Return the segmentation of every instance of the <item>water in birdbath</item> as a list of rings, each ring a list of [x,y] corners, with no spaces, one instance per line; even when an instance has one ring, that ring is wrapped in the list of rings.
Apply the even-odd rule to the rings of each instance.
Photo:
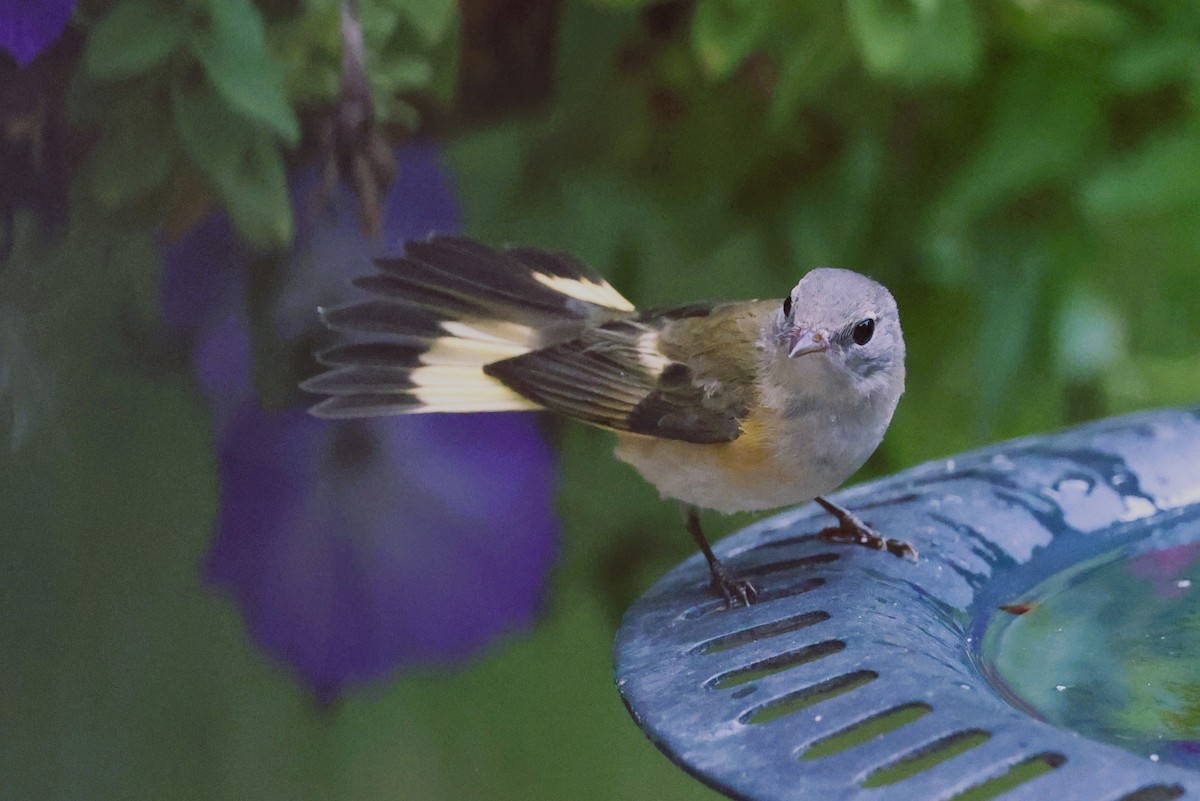
[[[988,627],[982,647],[982,660],[993,684],[1017,707],[1049,722],[1144,755],[1149,759],[1200,770],[1200,545],[1200,541],[1155,550],[1119,549],[1060,573],[997,612]]]

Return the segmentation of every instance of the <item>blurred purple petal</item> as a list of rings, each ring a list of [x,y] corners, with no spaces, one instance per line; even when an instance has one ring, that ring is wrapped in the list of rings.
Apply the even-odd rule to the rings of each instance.
[[[193,366],[199,387],[209,406],[214,429],[220,430],[245,400],[251,397],[253,388],[251,341],[248,320],[240,309],[231,306],[228,313],[209,322],[193,348]]]
[[[295,172],[289,186],[296,217],[296,239],[273,314],[277,329],[284,339],[296,338],[315,323],[314,310],[319,306],[333,305],[352,299],[349,278],[373,271],[373,257],[398,254],[405,240],[424,239],[434,232],[454,232],[460,226],[452,181],[441,165],[437,147],[427,143],[412,143],[396,151],[397,176],[383,199],[380,240],[373,240],[360,233],[357,212],[357,201],[349,189],[339,184],[322,204],[317,167],[309,167]]]
[[[279,334],[285,339],[295,339],[317,324],[316,308],[351,299],[350,278],[372,271],[372,257],[399,253],[405,241],[425,238],[433,232],[456,232],[460,226],[452,180],[442,166],[436,146],[428,143],[412,143],[396,150],[397,174],[382,202],[382,240],[371,240],[358,230],[357,201],[350,190],[339,183],[326,198],[321,195],[319,166],[307,165],[290,172],[289,191],[296,220],[295,242],[282,262],[279,294],[273,311]],[[241,305],[251,254],[224,213],[212,213],[180,240],[163,247],[164,270],[160,282],[160,308],[166,323],[173,328],[192,331],[214,314],[222,314],[232,305]]]
[[[20,67],[25,67],[60,36],[70,20],[76,0],[0,0],[0,49],[11,53]]]
[[[209,406],[215,430],[224,423],[231,409],[250,395],[253,387],[252,347],[249,321],[245,314],[247,276],[252,257],[227,216],[212,212],[185,236],[162,247],[162,269],[159,284],[159,307],[164,323],[173,330],[187,334],[192,340],[192,360],[199,387]]]
[[[250,252],[240,239],[227,214],[211,213],[179,240],[163,247],[163,267],[159,288],[159,305],[164,321],[171,328],[189,331],[202,325],[212,317],[242,306],[246,274],[251,258]]]
[[[222,490],[219,533],[208,556],[207,577],[236,596],[250,632],[261,645],[294,666],[307,683],[325,695],[335,694],[343,685],[379,677],[401,664],[439,664],[469,656],[498,634],[529,625],[535,613],[555,551],[552,456],[529,414],[423,416],[338,423],[316,420],[297,410],[270,412],[246,403],[224,432],[218,445]]]

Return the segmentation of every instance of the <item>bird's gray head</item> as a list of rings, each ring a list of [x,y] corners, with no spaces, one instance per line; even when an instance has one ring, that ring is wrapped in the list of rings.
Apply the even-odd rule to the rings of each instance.
[[[820,360],[839,370],[863,391],[871,392],[888,387],[903,386],[905,350],[896,303],[889,291],[876,281],[849,270],[833,268],[818,268],[807,273],[783,301],[776,316],[776,343],[780,353],[797,372],[807,372],[814,365],[809,360]]]

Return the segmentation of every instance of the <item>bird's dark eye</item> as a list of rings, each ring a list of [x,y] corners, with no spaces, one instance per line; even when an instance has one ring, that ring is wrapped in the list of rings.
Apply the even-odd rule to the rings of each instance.
[[[783,300],[783,312],[785,316],[789,316],[791,312],[792,308],[792,299],[790,295]]]
[[[855,343],[860,346],[865,346],[872,338],[875,328],[875,320],[871,318],[867,318],[857,323],[854,327],[852,333],[852,338]]]

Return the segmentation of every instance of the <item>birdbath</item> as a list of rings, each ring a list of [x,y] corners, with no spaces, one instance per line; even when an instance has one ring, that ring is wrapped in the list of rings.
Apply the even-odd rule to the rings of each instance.
[[[729,609],[713,595],[699,555],[674,568],[628,611],[615,643],[616,684],[636,723],[667,756],[706,785],[737,799],[864,799],[1161,801],[1200,797],[1200,410],[1146,413],[1094,423],[1062,433],[1024,439],[914,468],[840,493],[836,498],[887,535],[913,542],[921,556],[916,563],[867,549],[826,544],[815,535],[829,521],[811,504],[763,521],[719,542],[717,555],[759,588],[757,604]]]

